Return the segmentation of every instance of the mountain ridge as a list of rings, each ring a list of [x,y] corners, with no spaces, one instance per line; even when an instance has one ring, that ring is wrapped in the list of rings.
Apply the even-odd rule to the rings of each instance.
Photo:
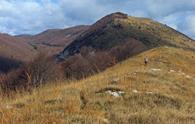
[[[88,30],[80,37],[79,37],[69,45],[59,54],[59,58],[61,59],[68,58],[66,57],[76,54],[74,53],[79,53],[80,49],[84,46],[88,46],[92,47],[96,49],[101,49],[104,47],[109,49],[111,47],[115,46],[116,44],[120,44],[120,42],[123,42],[128,39],[134,39],[143,43],[146,47],[150,48],[163,45],[171,45],[177,47],[185,48],[195,50],[195,45],[194,40],[183,34],[165,25],[159,23],[150,19],[127,16],[127,14],[123,14],[123,13],[118,12],[106,16],[99,20],[97,22],[90,26],[89,30]]]
[[[0,43],[1,41],[0,50],[0,57],[9,59],[10,60],[25,61],[29,61],[33,59],[38,53],[44,53],[48,56],[53,56],[57,55],[58,60],[63,60],[71,56],[78,54],[82,60],[88,59],[95,61],[92,59],[97,59],[101,62],[101,55],[105,56],[111,62],[106,62],[106,65],[110,65],[110,63],[116,63],[124,60],[130,57],[152,48],[162,46],[164,45],[187,49],[195,50],[195,44],[194,40],[183,34],[171,28],[166,25],[162,24],[147,18],[133,17],[126,14],[120,12],[116,12],[108,15],[99,20],[92,25],[85,25],[77,26],[65,29],[50,29],[36,35],[25,35],[13,36],[6,34],[0,34]]]

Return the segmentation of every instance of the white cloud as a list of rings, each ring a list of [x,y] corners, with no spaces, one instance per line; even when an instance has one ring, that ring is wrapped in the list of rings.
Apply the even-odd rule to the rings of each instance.
[[[178,13],[187,11],[191,11],[195,9],[195,4],[194,0],[146,0],[147,9],[152,16],[158,17],[167,16],[174,13]]]
[[[56,4],[48,2],[49,3],[42,4],[35,1],[13,1],[1,0],[0,3],[0,28],[1,32],[6,32],[14,34],[27,33],[36,33],[41,31],[47,28],[63,28],[65,25],[65,20],[63,12]]]
[[[191,34],[191,37],[192,35],[195,40],[195,15],[190,15],[192,16],[188,16],[186,19],[187,25],[186,31],[187,29],[187,33]]]
[[[184,33],[186,33],[192,37],[195,37],[195,28],[194,23],[195,19],[195,0],[119,0],[121,1],[115,0],[0,0],[0,32],[5,32],[13,34],[19,34],[28,33],[32,34],[37,33],[49,28],[62,28],[75,25],[82,24],[90,24],[94,22],[98,19],[107,14],[118,11],[126,12],[130,15],[137,16],[143,16],[151,18],[157,20],[170,26]]]

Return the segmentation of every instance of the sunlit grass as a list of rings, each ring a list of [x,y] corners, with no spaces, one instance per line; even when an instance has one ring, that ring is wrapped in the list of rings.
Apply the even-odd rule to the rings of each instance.
[[[52,83],[34,90],[30,93],[23,92],[22,94],[18,93],[12,95],[14,96],[10,98],[4,97],[0,97],[0,123],[5,124],[27,123],[38,124],[54,123],[58,124],[63,123],[111,123],[133,123],[144,124],[159,123],[165,124],[169,123],[184,124],[191,124],[195,123],[195,67],[195,53],[190,51],[168,47],[161,47],[143,53],[133,57],[103,72],[79,81],[65,82],[64,81]],[[125,92],[121,96],[116,97],[106,91],[106,89],[115,90],[119,90]],[[149,64],[145,67],[142,60],[146,55],[149,59]]]

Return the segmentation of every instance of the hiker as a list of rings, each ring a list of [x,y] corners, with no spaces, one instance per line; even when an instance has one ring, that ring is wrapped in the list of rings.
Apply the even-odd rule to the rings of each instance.
[[[147,65],[149,60],[148,59],[146,56],[144,59],[144,64]]]

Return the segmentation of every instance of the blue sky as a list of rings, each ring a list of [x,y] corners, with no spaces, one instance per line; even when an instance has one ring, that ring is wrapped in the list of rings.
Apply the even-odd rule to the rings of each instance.
[[[47,29],[54,28],[65,28],[76,25],[89,24],[93,23],[102,17],[106,15],[114,12],[119,11],[126,13],[133,16],[146,17],[151,18],[160,22],[168,25],[188,35],[193,38],[195,38],[195,0],[0,0],[0,32],[5,33],[14,34],[12,35],[21,34],[36,34],[41,32]]]

